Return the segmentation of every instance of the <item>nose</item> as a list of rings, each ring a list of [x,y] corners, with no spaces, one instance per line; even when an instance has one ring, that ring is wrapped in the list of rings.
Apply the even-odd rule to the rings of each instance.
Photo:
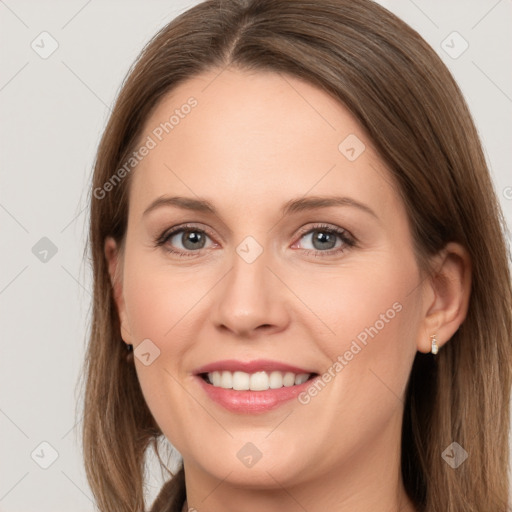
[[[256,260],[249,263],[235,252],[232,262],[232,267],[218,285],[214,301],[213,321],[217,329],[227,331],[238,337],[242,337],[251,339],[261,335],[275,334],[285,329],[289,323],[289,313],[291,306],[286,303],[290,298],[286,288],[277,276],[275,270],[268,268],[272,258],[265,250]]]

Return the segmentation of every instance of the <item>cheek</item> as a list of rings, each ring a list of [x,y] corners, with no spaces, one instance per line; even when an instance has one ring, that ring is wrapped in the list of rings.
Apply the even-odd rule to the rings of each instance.
[[[180,313],[183,308],[184,294],[177,291],[169,280],[161,279],[149,270],[141,268],[132,272],[124,287],[126,310],[131,333],[135,345],[146,338],[154,340],[158,345],[167,333],[171,330],[178,319]]]
[[[196,406],[184,390],[188,378],[182,364],[183,360],[190,348],[190,337],[186,336],[187,324],[193,316],[194,306],[205,292],[194,278],[194,286],[190,286],[190,275],[171,273],[155,266],[154,261],[150,264],[144,255],[137,255],[134,251],[130,260],[126,260],[125,267],[124,296],[129,326],[135,351],[135,365],[138,378],[144,398],[155,420],[167,438],[172,439],[183,455],[187,453],[187,444],[184,435],[188,430],[191,419],[197,414]],[[137,346],[142,342],[146,344],[150,355],[148,364],[141,358],[137,357]]]
[[[325,340],[330,340],[328,354],[334,355],[333,351],[346,349],[353,339],[357,339],[364,345],[365,341],[396,332],[406,317],[410,316],[409,310],[414,298],[412,285],[417,279],[416,264],[405,258],[398,262],[391,254],[375,259],[371,264],[344,268],[336,275],[332,275],[322,281],[311,281],[309,296],[320,316],[331,330],[332,336],[325,336]]]
[[[360,268],[346,269],[337,278],[326,281],[322,292],[323,300],[316,303],[319,315],[335,334],[323,336],[320,341],[322,350],[332,362],[339,362],[330,370],[334,376],[332,390],[343,397],[339,406],[360,408],[360,404],[373,402],[377,407],[388,402],[387,397],[399,404],[395,397],[403,394],[416,350],[416,339],[420,312],[417,294],[412,290],[419,278],[415,261],[410,255],[382,254],[380,258],[375,258],[372,264]]]
[[[197,273],[185,270],[181,271],[161,263],[154,253],[146,254],[133,249],[131,255],[126,258],[123,290],[129,326],[135,345],[147,337],[152,340],[162,349],[167,349],[179,350],[179,333],[187,323],[188,319],[193,316],[194,309],[208,290],[208,280],[199,278]],[[167,346],[172,338],[172,347]]]

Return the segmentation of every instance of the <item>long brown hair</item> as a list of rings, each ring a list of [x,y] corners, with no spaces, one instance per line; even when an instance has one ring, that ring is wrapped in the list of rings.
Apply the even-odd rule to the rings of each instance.
[[[86,376],[83,433],[83,449],[88,480],[101,512],[129,512],[145,510],[144,496],[145,452],[162,435],[143,398],[132,361],[127,362],[104,251],[105,238],[112,235],[121,245],[126,232],[130,175],[105,190],[104,185],[134,150],[143,125],[158,101],[176,85],[202,72],[234,66],[251,70],[268,70],[300,77],[341,101],[364,127],[381,157],[392,173],[406,207],[420,268],[429,273],[428,259],[451,241],[461,243],[470,254],[472,265],[472,288],[467,318],[437,356],[417,353],[408,383],[402,432],[402,475],[407,492],[419,510],[426,512],[505,512],[508,498],[508,443],[511,372],[512,295],[503,217],[493,188],[479,138],[464,98],[446,66],[419,34],[387,10],[370,0],[208,0],[186,11],[160,30],[144,49],[125,80],[99,146],[91,191],[90,237],[94,290],[92,322],[84,372]],[[152,510],[161,512],[181,509],[185,494],[183,469],[165,484]],[[441,454],[454,441],[467,451],[468,459],[456,469],[447,464]]]

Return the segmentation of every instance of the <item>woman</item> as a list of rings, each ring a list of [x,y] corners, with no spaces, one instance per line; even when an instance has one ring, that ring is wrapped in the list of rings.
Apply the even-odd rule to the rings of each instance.
[[[180,453],[184,464],[162,489],[151,511],[307,510],[396,511],[506,511],[508,493],[507,470],[510,384],[511,287],[501,214],[474,124],[460,91],[441,60],[416,32],[376,3],[366,0],[253,0],[245,1],[202,2],[173,20],[147,45],[124,83],[99,148],[92,186],[90,237],[94,277],[93,319],[88,353],[83,444],[88,479],[101,511],[144,510],[144,464],[147,449],[165,436]]]

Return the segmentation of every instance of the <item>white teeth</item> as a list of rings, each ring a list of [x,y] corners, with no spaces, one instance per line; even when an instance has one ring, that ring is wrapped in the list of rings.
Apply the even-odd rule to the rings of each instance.
[[[210,374],[209,373],[212,384],[217,387],[221,387],[222,377],[221,372],[217,371],[214,371],[214,372]]]
[[[249,390],[250,386],[250,375],[247,373],[239,371],[233,372],[232,387],[235,390]]]
[[[281,372],[277,371],[273,371],[270,375],[269,380],[269,384],[271,389],[277,389],[283,387],[283,376]]]
[[[289,387],[294,385],[295,381],[295,374],[290,372],[286,372],[283,378],[283,384],[285,387]]]
[[[263,371],[259,372],[250,375],[250,383],[249,388],[256,391],[269,389],[269,377],[267,373]]]
[[[232,373],[227,371],[223,371],[221,375],[220,387],[227,389],[229,389],[233,387],[233,378]]]
[[[290,387],[294,385],[299,385],[305,383],[311,375],[306,373],[296,374],[289,372],[272,371],[270,374],[264,371],[255,372],[251,374],[240,371],[231,372],[227,371],[215,371],[207,374],[210,383],[217,387],[242,391],[246,390],[257,391],[264,391],[270,389],[278,389],[282,387]]]
[[[309,374],[299,374],[295,376],[295,380],[294,384],[297,385],[303,384],[304,383],[308,380],[309,376]]]

